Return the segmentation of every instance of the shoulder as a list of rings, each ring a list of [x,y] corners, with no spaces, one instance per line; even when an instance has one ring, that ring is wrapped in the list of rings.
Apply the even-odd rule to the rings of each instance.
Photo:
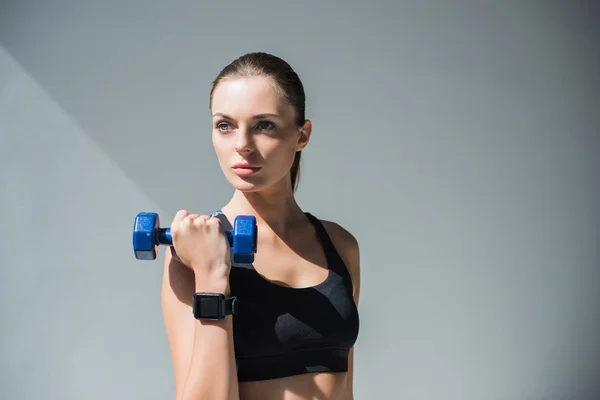
[[[346,265],[351,276],[355,290],[355,298],[357,301],[360,282],[360,254],[358,241],[354,235],[341,225],[335,222],[321,219],[320,220],[330,237],[337,251],[339,252],[340,256]]]
[[[347,252],[349,256],[355,255],[354,253],[358,252],[359,245],[357,240],[355,236],[345,228],[339,224],[335,222],[321,219],[321,222],[327,231],[335,245],[340,245],[338,251],[343,252]]]

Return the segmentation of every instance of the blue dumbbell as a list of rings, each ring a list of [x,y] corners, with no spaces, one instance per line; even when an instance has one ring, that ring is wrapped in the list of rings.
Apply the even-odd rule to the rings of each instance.
[[[170,232],[170,228],[160,228],[158,214],[149,212],[142,212],[137,215],[134,222],[133,237],[133,246],[135,257],[141,260],[152,260],[156,259],[159,245],[172,245],[172,237]],[[256,218],[253,216],[239,216],[235,218],[233,231],[225,231],[227,238],[232,249],[233,262],[248,264],[254,262],[254,255],[257,250],[257,233]]]

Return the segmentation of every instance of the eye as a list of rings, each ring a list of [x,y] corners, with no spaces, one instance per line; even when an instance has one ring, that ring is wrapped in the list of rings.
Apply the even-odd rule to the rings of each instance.
[[[230,129],[230,125],[224,122],[220,122],[222,123],[218,123],[216,126],[217,129],[222,132],[226,131],[229,127]]]
[[[276,128],[274,124],[272,122],[268,121],[260,121],[256,126],[257,129],[262,130],[269,130],[267,131],[273,130]]]

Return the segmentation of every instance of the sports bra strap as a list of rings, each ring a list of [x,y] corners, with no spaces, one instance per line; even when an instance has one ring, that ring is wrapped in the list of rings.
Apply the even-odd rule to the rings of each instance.
[[[326,255],[330,269],[342,276],[343,278],[351,283],[351,278],[345,264],[326,229],[320,220],[309,212],[304,212],[313,224],[320,240]]]

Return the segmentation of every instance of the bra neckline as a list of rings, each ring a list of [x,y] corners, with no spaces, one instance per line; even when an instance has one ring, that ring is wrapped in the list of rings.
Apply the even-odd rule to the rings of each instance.
[[[293,291],[298,292],[318,289],[328,284],[332,276],[332,268],[333,262],[329,253],[325,248],[325,244],[318,227],[312,216],[309,212],[304,212],[304,214],[312,226],[321,248],[325,256],[327,265],[327,273],[325,279],[315,285],[309,286],[299,287],[285,286],[276,282],[269,280],[263,276],[255,269],[253,264],[249,264],[250,268],[257,277],[263,282],[271,286],[273,286],[281,290]],[[211,217],[221,214],[229,221],[229,219],[226,214],[221,211],[223,210],[218,210],[211,215]]]

